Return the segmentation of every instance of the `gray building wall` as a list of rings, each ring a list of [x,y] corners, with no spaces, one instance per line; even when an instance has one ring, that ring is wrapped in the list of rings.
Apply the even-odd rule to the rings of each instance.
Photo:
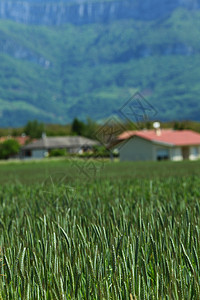
[[[37,150],[32,150],[32,154],[31,158],[44,158],[47,151],[48,150],[43,149],[41,150],[35,149]]]
[[[139,137],[135,136],[121,146],[119,150],[120,161],[155,161],[157,160],[157,156],[161,153],[168,153],[169,160],[175,161],[179,161],[183,160],[183,155],[182,148],[184,147],[177,147],[164,145],[160,144],[156,144],[150,141],[143,139]],[[200,146],[198,145],[196,146],[192,146],[188,147],[188,159],[193,160],[195,160],[200,159]]]
[[[153,151],[153,146],[152,142],[145,140],[139,137],[134,137],[128,141],[119,149],[120,161],[145,161],[154,160]]]
[[[121,147],[119,151],[120,155],[120,161],[156,161],[157,159],[157,155],[161,152],[167,152],[170,160],[181,160],[182,158],[181,148],[177,147],[178,148],[174,148],[160,144],[154,144],[153,142],[143,139],[139,137],[134,137],[128,141]]]

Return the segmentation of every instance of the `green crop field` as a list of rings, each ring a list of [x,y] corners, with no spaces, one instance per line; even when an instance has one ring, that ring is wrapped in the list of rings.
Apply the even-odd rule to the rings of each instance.
[[[200,299],[200,220],[199,216],[200,212],[200,162],[185,162],[133,163],[105,162],[102,169],[102,162],[85,161],[73,162],[65,160],[24,163],[0,163],[0,170],[0,299],[28,299],[32,300],[39,299],[65,300],[76,299],[96,300],[105,299],[121,300],[158,299]]]

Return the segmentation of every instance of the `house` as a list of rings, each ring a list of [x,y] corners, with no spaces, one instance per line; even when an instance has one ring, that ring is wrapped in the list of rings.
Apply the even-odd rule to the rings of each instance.
[[[49,137],[43,136],[42,138],[24,146],[21,149],[21,158],[43,158],[47,156],[51,150],[58,149],[66,149],[68,153],[80,153],[85,151],[94,147],[94,146],[99,144],[98,142],[84,137],[78,136],[55,137]]]
[[[12,140],[13,140],[17,141],[20,147],[24,146],[30,139],[30,137],[25,135],[25,134],[20,135],[22,136],[9,136],[11,135],[0,137],[0,144],[2,144],[7,141]],[[7,148],[6,153],[7,151],[7,156],[5,153],[2,155],[1,156],[1,160],[4,156],[4,158],[9,159],[16,159],[20,158],[20,154],[19,152],[17,153],[11,154],[13,150],[11,150],[12,148],[12,144],[8,146],[8,143],[6,147]]]
[[[12,139],[16,140],[19,144],[21,146],[23,146],[29,141],[30,137],[25,135],[20,135],[22,136],[12,136],[0,137],[0,143],[2,143],[7,140]]]
[[[181,130],[163,129],[157,128],[159,129],[153,130],[127,131],[121,134],[118,138],[118,145],[120,160],[123,161],[148,161],[165,160],[180,161],[185,159],[194,160],[200,159],[200,134],[197,133],[190,130]]]

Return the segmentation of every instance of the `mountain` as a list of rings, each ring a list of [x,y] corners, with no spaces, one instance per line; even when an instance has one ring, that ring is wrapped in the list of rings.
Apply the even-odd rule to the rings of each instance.
[[[68,0],[62,1],[39,0],[15,1],[0,0],[0,127],[24,125],[30,119],[37,119],[45,122],[60,123],[70,122],[75,116],[83,120],[88,116],[97,120],[103,119],[115,113],[135,92],[139,91],[158,112],[156,118],[162,120],[183,119],[200,120],[200,67],[200,0],[157,0],[79,1]]]
[[[148,21],[168,16],[176,9],[182,7],[191,10],[200,9],[200,0],[120,0],[66,0],[59,1],[45,0],[27,0],[21,1],[11,0],[13,1],[0,0],[0,17],[3,19],[9,19],[21,23],[39,25],[62,25],[68,23],[79,25],[95,23],[102,23],[111,22],[116,20],[127,19],[144,20]]]

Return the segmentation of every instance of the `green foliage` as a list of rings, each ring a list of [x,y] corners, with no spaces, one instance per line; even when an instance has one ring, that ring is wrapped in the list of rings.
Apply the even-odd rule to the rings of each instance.
[[[98,128],[98,127],[97,123],[90,118],[87,118],[87,120],[85,122],[81,121],[77,118],[75,118],[72,123],[71,128],[71,134],[73,135],[77,135],[87,137],[93,139],[95,139],[95,133]]]
[[[42,136],[43,131],[44,133],[44,124],[39,122],[36,120],[32,121],[28,121],[28,122],[24,128],[24,133],[25,131],[26,135],[30,136],[30,138],[41,138]]]
[[[65,125],[55,124],[45,124],[45,131],[48,137],[49,136],[66,136],[71,135],[71,125],[69,124]]]
[[[107,147],[100,145],[101,146],[96,145],[98,146],[94,146],[94,155],[101,157],[110,157],[110,152],[105,148]]]
[[[14,156],[19,153],[20,146],[18,142],[16,140],[12,139],[9,139],[7,140],[2,143],[0,143],[0,159],[7,159],[12,156]]]
[[[50,151],[49,156],[52,157],[66,156],[67,154],[67,153],[66,149],[54,149]]]
[[[22,129],[16,128],[14,128],[11,133],[11,136],[16,137],[21,136],[23,133]]]
[[[97,139],[96,138],[95,134],[99,127],[95,121],[90,118],[87,118],[87,119],[84,124],[83,136],[93,139]]]
[[[161,128],[172,128],[176,130],[188,129],[193,131],[200,132],[200,122],[188,121],[173,121],[169,122],[161,122]],[[45,124],[45,131],[48,137],[49,136],[66,136],[74,135],[74,134],[71,129],[71,125],[70,124],[66,125],[54,124]],[[84,131],[82,132],[83,136],[90,138],[95,139],[95,133],[100,129],[100,125],[99,125],[94,121],[88,118],[87,122],[83,122],[84,124]],[[0,128],[0,136],[19,136],[24,132],[24,128]],[[124,122],[122,127],[128,130],[134,130],[137,128],[137,124],[129,122]],[[140,124],[140,128],[143,129],[153,129],[153,122],[147,121],[149,122],[141,122]],[[122,129],[123,130],[121,127],[115,129],[120,131],[121,132]]]
[[[199,230],[200,225],[199,188],[200,180],[198,175],[188,173],[188,169],[194,170],[195,164],[183,163],[153,163],[150,172],[150,179],[144,173],[145,164],[119,164],[108,164],[107,175],[99,180],[93,178],[89,181],[83,181],[78,175],[71,183],[66,176],[62,181],[55,183],[52,176],[48,182],[28,186],[20,184],[8,184],[0,186],[0,229],[1,241],[0,274],[5,275],[0,278],[1,299],[40,299],[97,300],[148,299],[198,299],[200,294],[199,285],[199,251],[200,247]],[[176,176],[175,171],[183,169],[184,176]],[[162,178],[162,168],[164,173],[170,170],[170,174]],[[64,165],[66,175],[71,171]],[[137,177],[140,173],[144,176],[143,180]],[[44,168],[44,164],[40,163],[38,167]],[[33,162],[28,168],[34,169]],[[24,171],[27,165],[23,164],[22,167]],[[156,168],[156,176],[152,175]],[[134,178],[135,166],[137,170]]]
[[[93,24],[80,26],[73,26],[69,24],[59,27],[28,26],[3,20],[0,21],[0,39],[7,41],[6,45],[12,45],[10,51],[0,54],[0,88],[1,96],[0,103],[3,114],[1,121],[1,126],[23,126],[29,120],[38,119],[47,123],[69,123],[76,117],[84,121],[88,115],[97,121],[108,117],[119,108],[137,91],[142,93],[158,111],[157,119],[164,120],[188,119],[199,120],[200,103],[198,99],[200,91],[199,85],[200,73],[199,67],[200,23],[199,11],[189,11],[182,9],[176,11],[167,18],[150,22],[146,21],[122,20],[106,24]],[[21,58],[17,59],[15,54],[17,50],[22,51]],[[43,58],[47,65],[41,63],[39,58]]]
[[[79,120],[77,119],[79,118],[75,118],[72,123],[71,127],[72,133],[73,134],[77,135],[82,136],[85,128],[85,126],[84,122],[83,122]]]

